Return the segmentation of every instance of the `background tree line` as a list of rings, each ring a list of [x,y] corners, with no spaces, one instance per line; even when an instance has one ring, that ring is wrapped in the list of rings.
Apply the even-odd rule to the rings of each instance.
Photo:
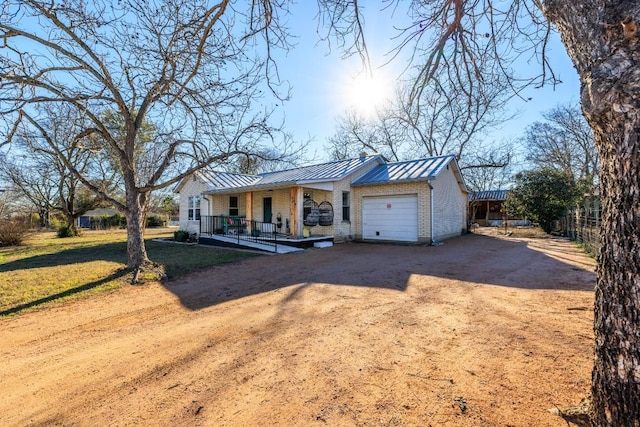
[[[583,201],[591,198],[598,193],[599,161],[593,132],[581,114],[578,106],[568,104],[559,106],[543,114],[545,121],[536,122],[527,127],[519,143],[525,151],[525,159],[531,167],[518,173],[514,177],[513,187],[508,196],[505,206],[506,215],[530,219],[538,223],[548,233],[554,229],[554,224]]]

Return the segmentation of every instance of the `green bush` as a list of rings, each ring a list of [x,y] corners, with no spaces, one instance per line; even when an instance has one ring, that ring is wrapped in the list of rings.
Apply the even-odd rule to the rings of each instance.
[[[64,224],[60,226],[59,226],[57,230],[57,237],[61,238],[74,237],[78,235],[79,234],[77,229],[71,225],[69,224]]]
[[[181,229],[174,232],[174,240],[178,242],[183,242],[194,243],[198,242],[198,237],[197,233],[190,233],[185,230]]]
[[[162,227],[166,226],[168,220],[166,215],[149,215],[147,218],[146,227]]]
[[[523,172],[516,175],[516,184],[510,192],[504,205],[504,209],[509,216],[526,217],[540,224],[541,228],[547,233],[553,231],[555,222],[563,217],[577,203],[584,191],[583,184],[576,183],[572,177],[566,173],[546,168]]]
[[[126,228],[127,224],[127,221],[125,216],[119,213],[115,213],[110,217],[112,226],[115,227],[122,229]]]
[[[52,230],[58,230],[61,226],[65,224],[65,221],[61,219],[61,218],[55,215],[52,215],[51,219],[50,217],[49,228]]]
[[[0,220],[0,246],[20,246],[30,230],[28,221],[21,219],[10,219],[8,220]]]
[[[178,242],[186,242],[189,238],[189,232],[181,229],[174,232],[174,240]]]

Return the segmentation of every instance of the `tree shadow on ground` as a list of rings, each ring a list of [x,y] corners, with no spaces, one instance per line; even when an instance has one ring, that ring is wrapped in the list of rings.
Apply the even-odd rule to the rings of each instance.
[[[312,249],[299,253],[252,258],[228,265],[215,267],[166,283],[166,288],[177,296],[186,308],[196,310],[228,301],[292,286],[306,287],[317,284],[379,288],[406,292],[411,276],[418,275],[488,285],[537,290],[570,290],[593,292],[595,277],[591,263],[569,262],[563,258],[571,242],[548,239],[543,240],[544,252],[521,240],[510,240],[478,235],[466,235],[446,241],[443,246],[348,243],[322,249]]]
[[[0,265],[0,273],[22,270],[75,264],[100,260],[122,263],[126,263],[126,242],[116,242],[112,243],[101,244],[97,246],[77,248],[69,249],[48,254],[37,255],[1,264]]]
[[[12,272],[35,270],[43,268],[55,268],[52,279],[62,281],[76,278],[70,286],[79,285],[75,287],[63,290],[51,295],[43,295],[43,289],[37,290],[34,301],[20,301],[3,300],[0,304],[0,316],[14,313],[65,297],[98,287],[113,280],[123,279],[127,272],[124,268],[127,260],[127,243],[122,242],[102,243],[89,247],[85,246],[36,255],[0,264],[0,273],[4,276],[0,283],[0,297],[5,286],[13,286],[11,276]],[[232,263],[237,259],[255,255],[235,251],[219,250],[209,247],[186,245],[178,245],[155,241],[150,237],[146,242],[147,252],[152,261],[157,262],[165,266],[166,277],[182,276],[192,271],[216,264]],[[91,263],[96,261],[111,262],[121,265],[120,270],[118,265],[106,267],[103,274],[109,277],[89,282],[97,276],[91,277]],[[25,289],[25,294],[31,294],[30,289]],[[66,266],[72,266],[67,274]],[[28,286],[37,286],[36,283]],[[39,273],[34,273],[34,278]]]
[[[96,288],[114,280],[124,277],[129,272],[123,268],[106,277],[101,279],[51,295],[21,304],[12,307],[2,311],[0,311],[0,317],[15,314],[28,309],[50,302],[64,298],[86,291]]]

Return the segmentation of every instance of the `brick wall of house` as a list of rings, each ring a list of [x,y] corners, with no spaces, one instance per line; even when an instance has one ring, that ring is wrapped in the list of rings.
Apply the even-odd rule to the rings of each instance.
[[[333,205],[335,211],[335,206],[331,191],[329,191],[305,187],[302,190],[306,193],[310,193],[312,198],[318,205],[323,202],[327,201]],[[334,231],[334,225],[329,226],[323,226],[318,225],[314,226],[303,226],[309,229],[311,236],[324,236],[333,235]],[[305,220],[301,217],[301,221]],[[334,223],[335,225],[335,217],[334,219]]]
[[[238,209],[239,215],[246,215],[246,199],[244,193],[235,193],[233,194],[220,194],[206,195],[206,197],[209,201],[210,209],[210,215],[217,216],[225,215],[229,215],[230,203],[230,197],[234,196],[238,198]]]
[[[373,168],[378,166],[377,161],[348,177],[334,183],[333,199],[332,201],[334,212],[334,220],[333,231],[334,241],[339,242],[347,241],[356,238],[361,238],[362,229],[357,227],[360,225],[355,220],[361,221],[361,216],[360,211],[355,209],[356,203],[356,194],[357,188],[351,187],[351,183],[368,172]],[[350,192],[350,220],[344,220],[343,217],[342,193],[345,191]],[[357,230],[360,230],[360,237],[357,236]]]
[[[342,242],[354,239],[353,222],[353,190],[350,185],[351,181],[362,175],[365,172],[361,172],[356,176],[338,181],[334,185],[333,197],[331,201],[334,211],[334,220],[333,231],[334,241],[338,242]],[[350,192],[351,203],[350,212],[350,219],[348,220],[343,219],[342,200],[343,191]],[[370,167],[365,170],[370,170]]]
[[[282,227],[276,229],[278,233],[288,233],[291,231],[287,229],[287,223],[290,222],[290,188],[285,188],[283,189],[277,189],[270,193],[272,198],[273,198],[272,203],[273,214],[272,223],[278,225],[278,214],[280,215]],[[260,208],[260,218],[262,215],[262,205]]]
[[[423,181],[421,182],[415,182],[394,184],[376,185],[354,187],[353,191],[352,206],[352,220],[356,240],[362,238],[362,201],[364,197],[398,196],[401,195],[417,195],[418,207],[418,240],[421,242],[431,242],[430,217],[430,203],[429,188],[427,183]]]
[[[281,213],[283,225],[289,217],[289,204],[290,192],[288,187],[284,189],[278,189],[271,191],[259,191],[253,192],[253,200],[252,219],[256,221],[264,222],[263,212],[264,198],[268,197],[272,197],[272,223],[276,223],[276,217],[278,213]],[[285,224],[280,231],[284,233]]]

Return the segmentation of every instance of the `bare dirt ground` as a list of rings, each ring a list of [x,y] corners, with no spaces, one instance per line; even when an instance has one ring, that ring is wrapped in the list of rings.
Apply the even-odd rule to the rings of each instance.
[[[589,389],[592,354],[593,261],[564,240],[508,238],[473,234],[450,240],[440,247],[425,247],[350,243],[296,254],[258,257],[201,272],[175,283],[126,286],[116,291],[0,320],[0,425],[129,426],[146,425],[237,426],[568,426],[564,420],[549,413],[548,409],[577,403]]]

